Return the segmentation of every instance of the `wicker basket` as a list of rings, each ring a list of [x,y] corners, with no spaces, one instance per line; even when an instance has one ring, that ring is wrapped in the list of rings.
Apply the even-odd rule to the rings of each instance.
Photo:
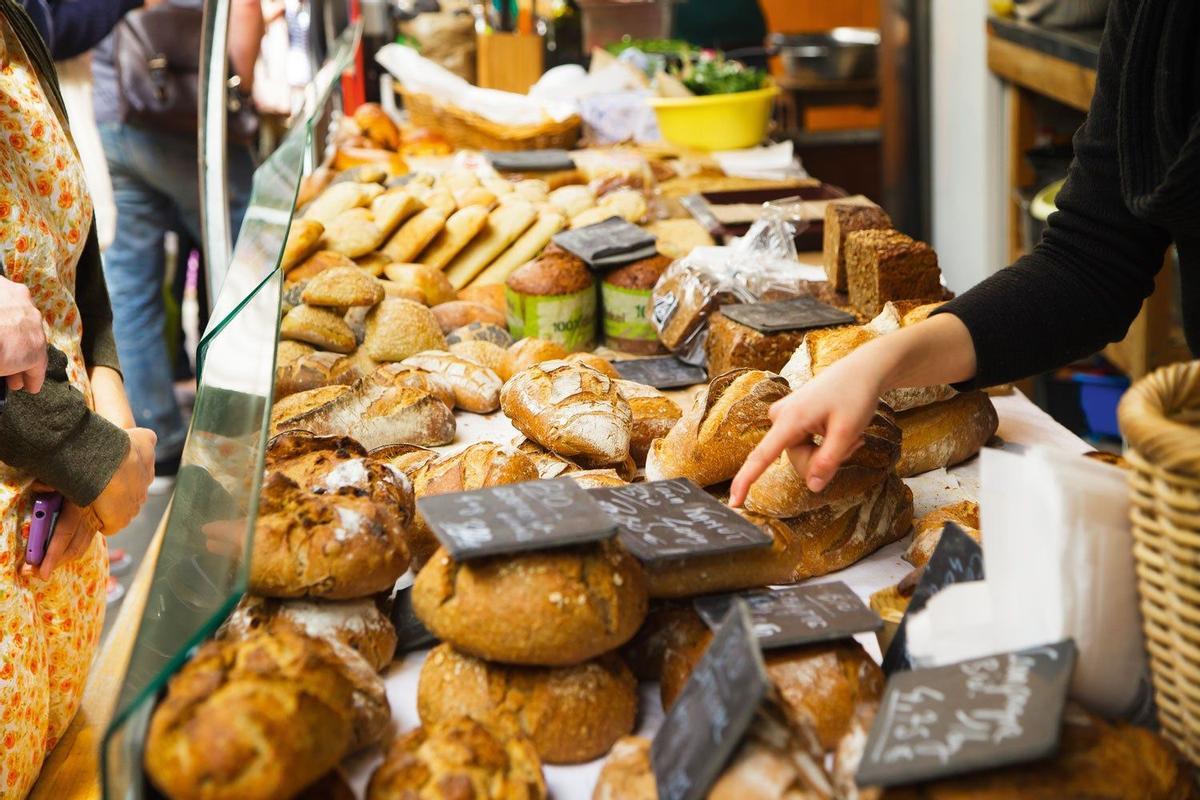
[[[1134,384],[1118,406],[1121,429],[1128,442],[1127,458],[1132,466],[1131,501],[1134,547],[1144,627],[1162,729],[1194,765],[1200,765],[1200,360],[1162,368]]]
[[[505,126],[463,109],[439,103],[430,95],[415,93],[399,88],[411,120],[415,125],[438,132],[452,145],[460,149],[507,151],[557,148],[571,149],[579,138],[581,119],[576,115],[562,122],[547,121],[539,125],[519,126]]]

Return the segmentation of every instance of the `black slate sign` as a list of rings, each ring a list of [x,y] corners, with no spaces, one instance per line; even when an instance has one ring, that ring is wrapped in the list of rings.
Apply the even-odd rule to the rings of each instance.
[[[537,150],[502,152],[487,151],[485,155],[496,170],[507,172],[557,171],[574,169],[575,165],[568,152],[562,149],[541,149]]]
[[[1063,709],[1077,652],[1072,639],[1054,644],[970,660],[948,666],[904,672],[891,676],[870,732],[856,778],[859,786],[888,786],[911,783],[1032,761],[1052,755],[1058,747]]]
[[[713,782],[739,744],[769,687],[769,681],[758,645],[754,638],[748,608],[739,600],[734,605],[665,718],[651,745],[650,758],[660,800],[699,800],[705,797]]]
[[[688,364],[671,355],[667,355],[636,359],[627,359],[614,361],[613,366],[624,379],[661,389],[677,389],[707,382],[707,371],[702,367]]]
[[[844,639],[857,633],[880,630],[883,621],[842,581],[822,584],[758,590],[736,594],[716,595],[696,598],[693,602],[695,609],[709,627],[714,629],[724,617],[735,599],[740,598],[747,603],[751,616],[755,634],[762,648],[768,649]]]
[[[769,546],[772,541],[771,536],[704,491],[689,479],[671,479],[592,489],[590,494],[600,508],[617,524],[619,537],[627,550],[644,563],[695,555],[709,555]]]
[[[730,319],[764,333],[804,330],[851,324],[858,322],[853,315],[810,297],[800,297],[786,300],[761,303],[723,305],[720,312]]]
[[[554,243],[583,260],[594,269],[613,267],[654,256],[657,252],[655,236],[615,215],[604,221],[556,234],[552,239]]]
[[[947,586],[956,583],[976,581],[984,578],[983,554],[980,545],[953,523],[946,523],[939,542],[927,564],[882,662],[883,671],[888,674],[913,668],[908,656],[906,635],[908,616],[923,609],[930,598]]]
[[[393,598],[389,616],[397,634],[397,655],[433,646],[438,640],[415,615],[412,604],[412,584],[398,590]]]
[[[584,490],[568,479],[532,481],[477,490],[424,497],[417,500],[417,506],[429,527],[454,559],[461,560],[512,552],[547,549],[602,540],[612,537],[616,529],[613,521]]]

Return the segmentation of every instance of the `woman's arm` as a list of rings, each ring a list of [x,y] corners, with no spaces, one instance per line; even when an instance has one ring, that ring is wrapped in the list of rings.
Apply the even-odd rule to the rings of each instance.
[[[254,67],[259,55],[262,41],[265,31],[265,24],[262,12],[261,0],[231,0],[228,45],[231,65],[241,81],[240,86],[242,92],[247,94],[253,89]]]

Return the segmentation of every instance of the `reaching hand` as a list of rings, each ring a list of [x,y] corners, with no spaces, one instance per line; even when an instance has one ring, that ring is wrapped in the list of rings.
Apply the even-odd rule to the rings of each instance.
[[[751,454],[734,479],[731,488],[730,505],[741,507],[752,484],[785,450],[797,474],[804,477],[810,491],[819,492],[827,486],[839,467],[862,443],[862,434],[876,411],[881,391],[882,371],[866,369],[852,355],[822,371],[803,387],[772,405],[769,415],[773,423],[771,429]],[[819,446],[813,436],[823,437]]]
[[[15,391],[23,389],[31,393],[39,393],[44,381],[47,362],[47,341],[43,330],[41,314],[33,303],[28,290],[24,285],[0,277],[0,375],[5,377],[9,389]]]

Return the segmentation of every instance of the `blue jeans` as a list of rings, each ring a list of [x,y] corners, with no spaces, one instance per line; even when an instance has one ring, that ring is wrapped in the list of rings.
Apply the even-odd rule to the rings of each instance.
[[[199,181],[196,138],[152,131],[127,125],[102,123],[99,128],[113,187],[117,218],[115,238],[104,257],[104,270],[113,309],[114,333],[126,388],[137,424],[157,433],[156,461],[172,461],[180,456],[187,433],[173,389],[173,364],[164,335],[165,317],[163,290],[165,275],[164,235],[170,230],[185,228],[196,241],[201,241]],[[254,165],[248,148],[232,145],[229,149],[229,197],[232,230],[235,236],[247,208]]]

